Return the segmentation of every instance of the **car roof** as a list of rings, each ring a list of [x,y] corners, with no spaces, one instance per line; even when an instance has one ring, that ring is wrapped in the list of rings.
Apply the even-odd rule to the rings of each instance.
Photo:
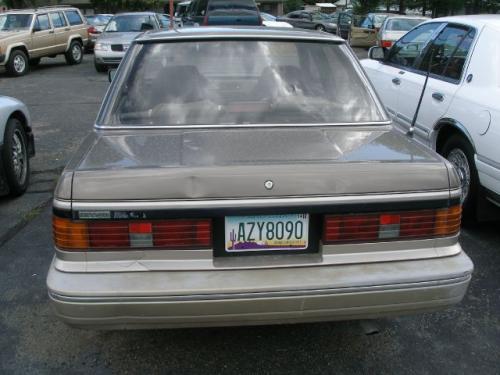
[[[426,22],[448,22],[464,24],[478,28],[481,28],[487,25],[493,26],[500,29],[500,15],[486,14],[482,15],[472,15],[456,16],[452,16],[437,18],[431,20]]]
[[[113,16],[123,16],[140,15],[155,15],[156,13],[157,12],[146,11],[144,12],[128,12],[118,13]]]
[[[56,11],[79,10],[75,7],[63,7],[65,6],[58,7],[54,6],[54,7],[49,6],[47,7],[34,8],[20,9],[9,9],[9,10],[5,12],[0,14],[0,15],[7,14],[27,14],[44,13],[52,11]]]
[[[432,19],[430,17],[415,15],[392,15],[386,18],[389,19],[423,19],[428,20]]]
[[[314,30],[296,29],[265,27],[261,26],[257,27],[244,26],[222,27],[189,27],[165,31],[160,31],[144,33],[135,40],[140,43],[147,42],[180,40],[193,39],[229,39],[233,38],[252,39],[276,39],[299,40],[304,39],[322,41],[330,41],[340,43],[346,43],[343,39],[335,35],[326,33],[321,33]]]

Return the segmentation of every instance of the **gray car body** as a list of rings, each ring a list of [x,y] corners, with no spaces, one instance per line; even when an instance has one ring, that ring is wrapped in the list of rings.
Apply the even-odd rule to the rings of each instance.
[[[305,11],[295,11],[283,16],[277,17],[276,21],[286,22],[297,28],[310,29],[314,30],[318,28],[319,26],[323,26],[326,32],[335,33],[337,29],[337,25],[333,21],[333,19],[314,19],[313,14],[314,16],[315,12]],[[301,16],[301,18],[292,18],[289,16],[293,14],[297,14]]]
[[[104,101],[94,129],[64,170],[55,192],[53,211],[77,220],[85,215],[147,215],[161,213],[170,217],[189,215],[227,215],[272,213],[284,209],[294,212],[333,212],[344,209],[372,210],[381,205],[392,210],[400,205],[457,204],[460,194],[458,178],[454,170],[446,160],[395,130],[387,118],[378,123],[269,125],[148,127],[106,126],[103,120],[109,105],[132,58],[130,53],[120,67]],[[453,305],[464,297],[474,266],[460,248],[457,236],[436,239],[338,245],[320,245],[319,253],[215,258],[212,249],[170,251],[139,249],[132,251],[72,252],[57,250],[46,281],[55,314],[69,325],[94,328],[142,328],[212,326],[301,322],[375,317],[435,310]],[[263,28],[213,28],[207,27],[146,34],[136,39],[134,43],[198,41],[217,39],[319,41],[345,43],[339,38],[323,33]],[[354,55],[350,52],[352,61],[383,114],[383,109]],[[270,179],[275,183],[272,190],[265,188],[265,182]]]
[[[28,151],[30,156],[34,156],[34,141],[32,133],[30,116],[26,105],[20,101],[14,98],[5,96],[0,96],[0,195],[8,194],[9,190],[6,183],[3,169],[2,150],[3,150],[5,130],[8,121],[13,115],[20,120],[24,127],[28,138]]]
[[[144,32],[108,32],[104,31],[99,35],[95,41],[95,43],[101,43],[117,45],[129,46],[136,37]],[[127,50],[119,51],[102,51],[94,50],[94,56],[97,63],[105,65],[118,65],[122,58],[123,58]],[[154,20],[155,31],[161,29],[155,12],[133,12],[131,13],[124,13],[116,14],[114,17],[132,15],[144,15],[151,16]]]

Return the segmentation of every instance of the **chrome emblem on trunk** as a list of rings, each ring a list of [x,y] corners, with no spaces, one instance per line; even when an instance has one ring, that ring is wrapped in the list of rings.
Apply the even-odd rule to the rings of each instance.
[[[270,190],[272,189],[274,185],[273,181],[269,180],[268,180],[266,181],[265,181],[264,185],[266,189]]]

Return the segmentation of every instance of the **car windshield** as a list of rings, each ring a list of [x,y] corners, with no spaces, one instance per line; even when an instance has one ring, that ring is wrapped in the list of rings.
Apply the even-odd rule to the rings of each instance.
[[[145,30],[144,25],[147,24],[151,27],[155,27],[151,16],[147,15],[123,15],[114,17],[110,20],[105,29],[105,32],[140,32]]]
[[[386,28],[386,30],[391,31],[408,31],[412,29],[414,27],[425,21],[427,19],[418,19],[396,18],[392,18],[387,21]]]
[[[347,47],[336,43],[265,41],[228,41],[217,41],[137,44],[133,52],[134,59],[124,72],[125,76],[104,122],[109,125],[144,126],[225,125],[269,124],[293,124],[370,122],[384,120],[366,86],[353,66]]]
[[[0,15],[0,31],[10,31],[17,30],[26,29],[30,28],[32,19],[32,14],[7,14],[5,15]]]
[[[107,24],[112,17],[112,16],[97,15],[95,16],[91,16],[87,17],[88,23],[94,26],[102,26]]]

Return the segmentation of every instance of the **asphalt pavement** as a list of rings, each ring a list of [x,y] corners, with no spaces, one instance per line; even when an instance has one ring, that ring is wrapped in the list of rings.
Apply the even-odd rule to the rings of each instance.
[[[37,155],[32,161],[32,184],[27,194],[14,200],[7,198],[0,199],[0,373],[222,373],[263,373],[414,374],[500,374],[500,235],[498,222],[483,224],[462,230],[460,243],[475,263],[475,271],[469,292],[462,303],[446,311],[405,317],[364,321],[234,328],[127,331],[88,331],[69,328],[55,319],[50,310],[45,285],[45,279],[52,255],[50,198],[57,176],[85,135],[90,132],[102,97],[108,85],[106,75],[95,73],[91,56],[87,55],[82,66],[66,66],[63,59],[45,61],[29,75],[21,78],[8,78],[0,72],[0,94],[15,96],[29,105],[34,122]]]

